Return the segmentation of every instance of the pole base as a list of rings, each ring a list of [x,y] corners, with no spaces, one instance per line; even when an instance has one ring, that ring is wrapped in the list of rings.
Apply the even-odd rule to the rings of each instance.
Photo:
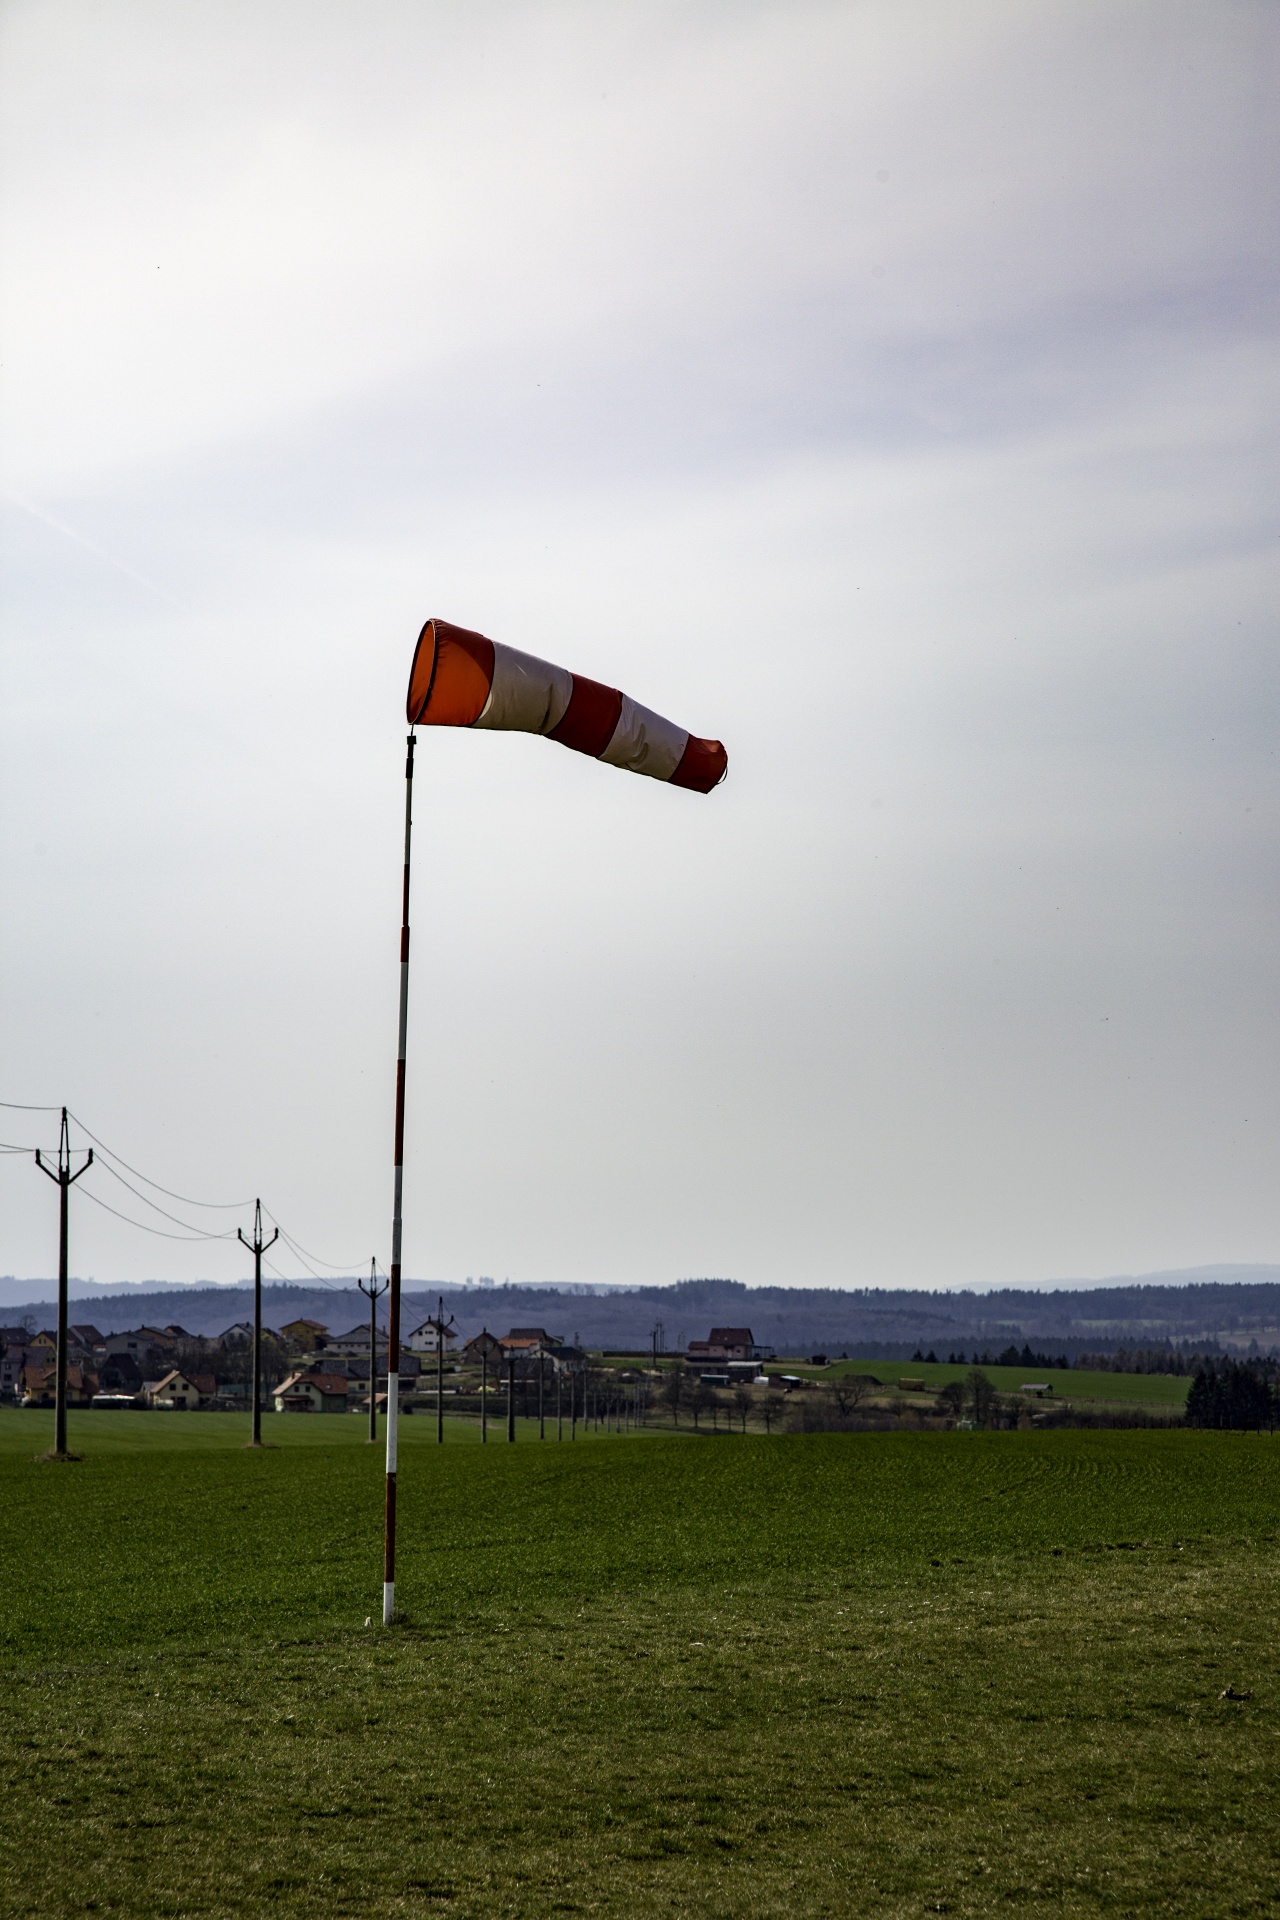
[[[395,1583],[391,1582],[384,1582],[383,1591],[383,1614],[382,1623],[384,1627],[391,1626],[394,1615],[394,1605]]]

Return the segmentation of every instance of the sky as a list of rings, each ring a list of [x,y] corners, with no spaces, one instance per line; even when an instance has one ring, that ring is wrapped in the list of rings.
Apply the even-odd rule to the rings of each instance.
[[[71,1272],[101,1281],[235,1279],[247,1270],[236,1242],[140,1231],[233,1233],[258,1193],[321,1273],[389,1259],[405,684],[417,630],[434,613],[613,685],[729,749],[728,781],[706,798],[621,773],[527,736],[425,731],[416,779],[404,1267],[415,1278],[654,1284],[701,1274],[772,1285],[991,1286],[1280,1257],[1280,1075],[1277,1054],[1277,10],[1263,0],[893,0],[595,3],[2,0],[0,32],[0,1099],[70,1110],[120,1158],[178,1196],[157,1216],[100,1156],[71,1198]],[[0,1154],[0,1273],[54,1273],[58,1199],[25,1153]],[[6,1143],[56,1145],[57,1114],[0,1110]]]

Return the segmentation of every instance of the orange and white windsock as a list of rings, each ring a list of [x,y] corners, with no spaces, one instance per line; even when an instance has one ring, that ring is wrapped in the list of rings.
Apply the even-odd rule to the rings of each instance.
[[[698,738],[617,690],[443,620],[431,619],[424,625],[415,650],[408,691],[407,716],[410,723],[535,733],[618,767],[702,793],[709,792],[727,773],[727,752],[719,741]]]

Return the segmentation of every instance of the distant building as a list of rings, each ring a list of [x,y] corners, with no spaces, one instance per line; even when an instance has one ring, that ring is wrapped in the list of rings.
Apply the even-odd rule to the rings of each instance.
[[[247,1321],[234,1324],[223,1332],[219,1339],[221,1345],[225,1348],[252,1343],[253,1336],[253,1324]]]
[[[174,1368],[146,1389],[148,1401],[153,1407],[164,1410],[194,1410],[216,1398],[217,1382],[212,1374],[185,1374]]]
[[[437,1330],[433,1320],[428,1319],[423,1321],[408,1334],[404,1343],[410,1350],[422,1355],[436,1356],[438,1347]],[[458,1334],[447,1327],[442,1338],[446,1355],[456,1345]]]
[[[540,1327],[517,1327],[510,1330],[507,1341],[535,1342],[545,1351],[549,1352],[564,1345],[563,1337],[550,1335],[546,1330]]]
[[[273,1398],[276,1412],[316,1412],[325,1413],[346,1412],[348,1407],[348,1383],[345,1377],[325,1372],[294,1373],[274,1389]]]
[[[142,1389],[143,1371],[136,1357],[129,1352],[107,1355],[98,1366],[99,1389],[100,1393],[135,1395]]]
[[[327,1326],[308,1318],[300,1318],[282,1326],[281,1331],[284,1338],[296,1346],[308,1351],[321,1351],[326,1347]]]
[[[461,1357],[465,1364],[479,1365],[486,1358],[491,1362],[500,1362],[503,1356],[503,1345],[499,1338],[484,1329],[467,1342],[463,1348]]]
[[[111,1357],[127,1353],[134,1357],[140,1365],[145,1365],[155,1350],[155,1343],[149,1330],[139,1329],[111,1334],[104,1339],[103,1346],[106,1356]]]
[[[14,1398],[18,1396],[20,1377],[26,1362],[26,1349],[24,1345],[8,1345],[0,1353],[0,1398]]]
[[[540,1359],[556,1353],[563,1344],[562,1340],[555,1340],[542,1329],[513,1329],[500,1342],[503,1359],[531,1360]]]
[[[20,1374],[19,1389],[23,1405],[50,1406],[56,1402],[56,1365],[28,1364]],[[66,1397],[69,1405],[87,1406],[98,1389],[97,1375],[77,1364],[69,1363],[67,1369]]]
[[[71,1340],[87,1351],[92,1352],[104,1345],[104,1337],[94,1325],[81,1323],[70,1326],[68,1330]]]
[[[707,1341],[693,1341],[689,1343],[688,1356],[692,1363],[712,1361],[725,1362],[762,1361],[773,1357],[774,1348],[757,1345],[749,1328],[719,1327],[711,1329]]]
[[[343,1356],[364,1355],[367,1363],[369,1348],[369,1328],[367,1322],[355,1326],[346,1333],[326,1337],[323,1349],[329,1356]],[[379,1326],[376,1330],[376,1346],[378,1351],[385,1352],[388,1342],[387,1330]]]

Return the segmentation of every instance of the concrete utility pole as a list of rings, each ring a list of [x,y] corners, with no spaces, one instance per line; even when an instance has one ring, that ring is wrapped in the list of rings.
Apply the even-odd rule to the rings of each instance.
[[[241,1229],[237,1228],[237,1237],[241,1243],[252,1251],[255,1257],[253,1346],[252,1357],[252,1412],[251,1445],[257,1447],[262,1445],[261,1434],[261,1265],[263,1252],[274,1244],[279,1235],[278,1227],[273,1233],[271,1240],[264,1243],[262,1233],[261,1202],[258,1198],[255,1202],[254,1234],[252,1242],[246,1239]]]
[[[55,1438],[53,1457],[60,1460],[67,1457],[66,1397],[68,1329],[68,1189],[93,1163],[93,1150],[88,1149],[85,1163],[74,1175],[70,1169],[71,1152],[69,1144],[68,1115],[65,1105],[61,1110],[61,1124],[56,1173],[44,1163],[40,1149],[35,1152],[36,1165],[60,1188],[60,1232],[55,1403]]]
[[[377,1443],[376,1402],[377,1363],[376,1354],[376,1301],[388,1288],[389,1280],[379,1286],[376,1277],[376,1260],[371,1260],[371,1270],[368,1284],[358,1278],[357,1283],[359,1290],[369,1298],[370,1306],[369,1442]]]
[[[443,1427],[443,1390],[444,1346],[446,1335],[454,1329],[455,1321],[452,1314],[446,1324],[443,1312],[443,1297],[438,1295],[438,1312],[436,1318],[427,1324],[434,1326],[437,1336],[437,1442],[442,1445],[444,1436]]]
[[[481,1357],[482,1361],[481,1405],[481,1443],[487,1443],[488,1371],[487,1367],[488,1351],[487,1328],[482,1333]]]

